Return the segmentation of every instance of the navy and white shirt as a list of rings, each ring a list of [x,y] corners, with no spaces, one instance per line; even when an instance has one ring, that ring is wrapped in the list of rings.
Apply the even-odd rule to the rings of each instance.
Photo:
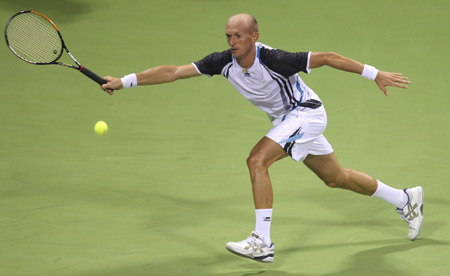
[[[299,52],[293,53],[271,48],[271,47],[258,42],[255,44],[256,50],[256,57],[253,65],[249,68],[245,70],[238,63],[232,55],[231,50],[213,53],[198,61],[192,64],[200,74],[211,76],[220,74],[226,77],[229,81],[240,93],[257,107],[267,113],[272,120],[281,117],[301,103],[309,100],[314,93],[303,81],[297,73],[301,71],[306,73],[310,72],[309,66],[310,52]]]

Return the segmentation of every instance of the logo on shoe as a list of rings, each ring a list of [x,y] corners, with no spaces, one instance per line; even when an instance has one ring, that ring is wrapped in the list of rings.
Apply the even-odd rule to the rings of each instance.
[[[412,220],[417,217],[420,215],[414,210],[418,207],[418,205],[416,202],[413,207],[409,202],[407,206],[408,211],[405,215],[406,218],[411,221]]]
[[[251,243],[250,242],[246,248],[245,246],[245,250],[250,250],[250,248],[252,249],[254,253],[259,254],[263,254],[264,252],[264,248],[266,247],[264,243],[258,244],[255,242]],[[251,252],[249,255],[250,257],[254,257],[254,256]]]

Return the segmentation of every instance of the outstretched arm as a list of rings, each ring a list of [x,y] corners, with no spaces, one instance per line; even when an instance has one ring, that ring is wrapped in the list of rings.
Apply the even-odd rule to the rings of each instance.
[[[310,57],[310,61],[309,66],[311,69],[320,67],[325,65],[341,70],[354,73],[361,74],[364,69],[364,65],[357,61],[351,59],[332,52],[312,52]],[[405,77],[400,73],[385,72],[380,70],[376,76],[375,81],[380,89],[383,91],[386,96],[390,95],[386,88],[389,86],[392,86],[402,88],[409,88],[405,84],[410,84],[411,82]]]
[[[137,81],[137,85],[146,85],[159,84],[171,82],[175,81],[175,80],[188,78],[200,75],[192,64],[188,64],[183,66],[165,65],[159,66],[152,68],[146,70],[140,73],[136,74]],[[114,90],[119,90],[123,88],[123,84],[121,79],[115,77],[107,76],[103,78],[108,82],[106,84],[102,85],[102,89],[108,93],[112,95]]]

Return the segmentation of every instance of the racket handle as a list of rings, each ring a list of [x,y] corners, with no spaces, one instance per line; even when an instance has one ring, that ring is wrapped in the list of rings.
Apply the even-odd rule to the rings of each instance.
[[[79,70],[82,73],[99,84],[99,85],[106,84],[107,82],[107,81],[103,79],[99,76],[85,67],[83,66],[81,66]]]

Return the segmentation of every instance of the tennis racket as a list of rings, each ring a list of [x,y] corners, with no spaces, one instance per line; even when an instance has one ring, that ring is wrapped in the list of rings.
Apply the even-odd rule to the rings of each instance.
[[[11,17],[8,22],[5,29],[5,39],[8,47],[15,55],[24,61],[31,64],[42,65],[48,65],[53,64],[60,65],[78,70],[85,75],[96,82],[101,85],[108,83],[96,74],[80,64],[69,51],[65,44],[61,34],[57,26],[46,16],[36,11],[27,10],[18,12]],[[58,61],[65,50],[76,65],[69,64]]]

